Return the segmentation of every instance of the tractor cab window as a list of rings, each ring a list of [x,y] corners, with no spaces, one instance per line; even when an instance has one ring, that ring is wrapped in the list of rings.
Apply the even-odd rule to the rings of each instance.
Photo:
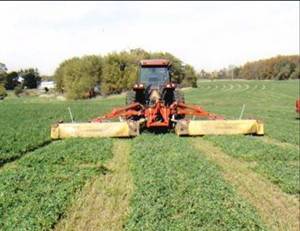
[[[163,84],[168,81],[169,81],[169,73],[168,68],[164,67],[142,67],[141,69],[140,78],[140,82],[145,84],[146,86],[151,85],[153,85],[158,86]]]

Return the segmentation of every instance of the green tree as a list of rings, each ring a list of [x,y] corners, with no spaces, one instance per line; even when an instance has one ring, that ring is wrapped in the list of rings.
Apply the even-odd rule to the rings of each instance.
[[[122,89],[121,77],[122,73],[120,69],[120,65],[117,63],[113,63],[109,64],[105,64],[103,70],[103,82],[101,86],[101,89],[102,93],[106,95],[107,94],[120,93]]]
[[[296,78],[297,74],[296,70],[300,63],[300,55],[291,55],[289,56],[278,56],[267,59],[255,61],[253,62],[249,62],[244,65],[240,67],[240,77],[244,79],[274,79],[283,80],[291,78]]]
[[[135,49],[128,52],[124,51],[119,53],[114,52],[109,54],[105,56],[104,60],[103,73],[103,80],[102,89],[104,94],[119,93],[123,91],[123,90],[127,90],[131,89],[134,84],[137,80],[138,74],[138,69],[139,61],[143,59],[149,58],[149,54],[145,51],[141,49]]]
[[[18,76],[19,76],[17,72],[13,71],[14,72],[9,72],[6,76],[5,84],[5,88],[8,90],[13,90],[18,84]]]
[[[137,48],[127,51],[109,53],[102,58],[98,56],[91,56],[79,58],[77,57],[66,60],[62,62],[55,72],[54,78],[57,90],[63,92],[64,90],[69,98],[84,98],[85,92],[96,84],[101,85],[101,93],[106,95],[107,94],[119,93],[125,90],[130,90],[137,80],[139,64],[140,60],[145,59],[164,58],[170,60],[172,64],[172,77],[173,81],[179,84],[183,83],[186,86],[197,86],[197,75],[192,66],[188,65],[185,67],[180,59],[177,58],[171,54],[162,52],[150,53],[142,49]]]
[[[6,90],[3,84],[0,83],[0,100],[4,99],[7,95]]]
[[[221,69],[221,70],[217,72],[217,79],[226,79],[226,69],[224,68],[225,69]]]
[[[209,77],[210,74],[203,69],[202,68],[199,74],[198,73],[198,78],[201,79],[209,79],[210,75]]]
[[[182,87],[189,87],[189,86],[193,87],[197,87],[197,77],[196,72],[192,66],[190,65],[185,65],[184,68],[184,76],[183,80],[181,84]]]
[[[0,72],[0,85],[4,86],[6,82],[6,78],[7,74],[6,72]]]
[[[89,56],[84,56],[81,58],[76,57],[65,61],[59,66],[55,73],[54,78],[56,82],[56,86],[58,90],[66,92],[67,98],[76,99],[85,98],[89,96],[88,94],[96,85],[101,83],[102,65],[102,57],[94,55]]]
[[[137,49],[132,49],[130,50],[130,54],[133,58],[135,63],[133,64],[138,65],[140,60],[145,59],[149,59],[151,58],[150,53],[140,48],[135,48]]]
[[[69,69],[70,69],[69,66],[79,58],[74,57],[74,58],[69,59],[62,62],[56,70],[54,76],[54,80],[56,83],[56,88],[58,91],[63,93],[64,91],[64,77],[66,76],[68,68]]]
[[[276,64],[275,65],[275,78],[279,80],[285,80],[289,78],[291,74],[294,70],[296,66],[295,65],[295,64],[288,62],[290,61],[284,60],[286,61],[282,61]]]
[[[293,79],[300,79],[300,63],[295,69],[293,73],[291,73],[290,78]]]
[[[23,87],[26,87],[30,89],[37,88],[39,81],[40,83],[41,78],[37,69],[31,68],[29,69],[21,70],[19,73],[20,77],[21,75],[23,79],[24,79],[22,85],[23,83]]]
[[[233,72],[233,77],[234,79],[238,79],[239,77],[240,72],[240,68],[238,67],[234,67]]]

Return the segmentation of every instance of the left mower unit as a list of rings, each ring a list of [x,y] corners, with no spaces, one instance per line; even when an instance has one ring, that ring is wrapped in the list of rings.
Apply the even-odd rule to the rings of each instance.
[[[58,123],[51,126],[51,139],[61,139],[75,137],[81,137],[85,138],[92,137],[133,137],[139,135],[139,123],[134,121],[127,121],[125,122],[116,122],[94,123]]]

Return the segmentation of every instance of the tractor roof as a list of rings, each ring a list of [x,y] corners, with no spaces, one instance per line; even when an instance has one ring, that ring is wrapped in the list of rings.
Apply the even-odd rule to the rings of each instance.
[[[170,65],[170,61],[166,59],[149,59],[145,60],[141,60],[140,63],[141,66],[168,66]]]

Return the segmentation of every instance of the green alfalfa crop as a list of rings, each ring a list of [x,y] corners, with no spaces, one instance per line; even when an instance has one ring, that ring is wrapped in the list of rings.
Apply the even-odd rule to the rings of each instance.
[[[50,230],[64,214],[77,193],[88,181],[91,177],[102,174],[107,173],[108,169],[103,166],[104,161],[112,157],[112,140],[108,139],[89,139],[85,140],[79,139],[70,139],[72,140],[59,141],[28,154],[24,157],[16,161],[12,164],[8,164],[1,169],[0,180],[0,230]]]
[[[42,99],[37,97],[23,97],[25,98],[8,99],[1,103],[0,108],[0,166],[6,163],[14,160],[22,156],[28,152],[37,149],[50,143],[50,125],[61,120],[66,122],[70,122],[68,107],[70,107],[74,116],[76,121],[87,121],[108,112],[114,107],[118,106],[123,103],[123,98],[107,99],[85,101],[81,100],[77,101],[62,101]]]
[[[195,104],[199,104],[209,111],[219,114],[224,115],[228,118],[238,119],[241,113],[242,106],[245,105],[245,109],[242,118],[255,118],[263,121],[265,125],[265,131],[267,135],[279,141],[299,145],[300,140],[299,125],[299,120],[296,119],[295,104],[296,99],[299,97],[299,80],[292,80],[288,81],[215,81],[211,82],[199,81],[197,89],[193,89],[189,91],[185,91],[186,101]]]
[[[300,163],[299,148],[292,145],[288,146],[279,146],[275,144],[267,143],[263,142],[262,137],[240,136],[220,136],[216,137],[204,137],[218,146],[224,151],[224,152],[232,156],[246,161],[250,163],[256,162],[249,167],[271,180],[275,184],[276,184],[284,191],[288,193],[295,194],[300,193],[300,180],[299,165]]]
[[[218,169],[215,165],[204,158],[200,153],[190,146],[186,138],[180,138],[172,134],[162,135],[153,134],[138,136],[133,142],[131,160],[131,168],[135,185],[135,189],[133,197],[131,201],[131,213],[124,229],[129,231],[140,230],[173,230],[171,231],[182,230],[264,230],[264,227],[254,210],[250,206],[237,195],[232,187],[224,181]]]

